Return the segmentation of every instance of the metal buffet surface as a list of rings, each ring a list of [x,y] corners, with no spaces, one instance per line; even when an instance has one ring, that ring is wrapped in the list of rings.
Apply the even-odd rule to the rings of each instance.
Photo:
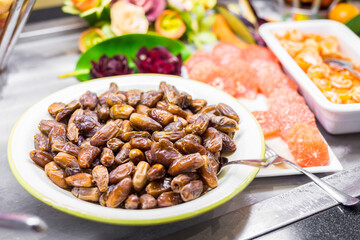
[[[266,178],[256,179],[241,193],[225,204],[207,213],[185,221],[156,226],[139,227],[117,226],[94,222],[75,217],[59,211],[41,202],[33,197],[20,186],[12,174],[8,165],[6,153],[8,137],[13,126],[24,111],[43,98],[59,89],[78,83],[75,78],[58,79],[58,75],[71,71],[74,67],[79,56],[77,48],[77,42],[81,29],[84,25],[76,19],[70,18],[28,27],[19,42],[15,47],[9,62],[7,71],[1,74],[0,83],[1,94],[0,103],[1,114],[0,123],[0,173],[2,180],[0,184],[1,200],[0,212],[24,213],[38,215],[48,224],[49,228],[46,232],[38,234],[29,232],[4,229],[0,228],[0,235],[2,239],[118,239],[147,239],[162,238],[170,235],[172,239],[189,237],[193,239],[198,239],[204,237],[218,239],[222,237],[229,238],[250,238],[284,225],[285,215],[278,215],[279,220],[284,217],[283,224],[264,225],[262,232],[257,232],[248,224],[254,224],[260,219],[271,217],[269,213],[275,213],[280,205],[271,203],[297,197],[309,200],[314,192],[319,202],[314,211],[319,211],[335,205],[334,201],[322,193],[320,189],[309,181],[307,177],[302,175]],[[360,190],[351,187],[352,181],[356,180],[358,185],[359,179],[354,172],[358,171],[358,159],[360,155],[360,134],[354,134],[335,136],[329,135],[319,126],[320,130],[346,170],[350,171],[330,176],[329,181],[337,187],[355,196],[360,194]],[[286,200],[288,210],[299,207],[296,202],[292,203]],[[289,197],[287,191],[300,186],[293,197]],[[317,174],[321,177],[331,174]],[[303,213],[302,217],[309,216]]]

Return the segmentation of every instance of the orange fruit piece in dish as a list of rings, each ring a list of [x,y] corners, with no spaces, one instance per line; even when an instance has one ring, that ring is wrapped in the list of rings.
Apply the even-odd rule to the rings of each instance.
[[[189,79],[197,80],[206,83],[226,92],[233,96],[235,95],[236,91],[235,85],[235,81],[234,77],[230,75],[230,73],[223,68],[218,66],[210,60],[202,61],[194,65],[189,74]]]
[[[197,50],[184,64],[184,65],[187,69],[189,73],[193,67],[193,66],[202,61],[211,60],[212,56],[211,53],[207,52],[203,50]]]
[[[268,111],[255,111],[253,112],[252,113],[255,118],[256,118],[262,129],[265,139],[267,139],[279,136],[280,128],[279,122],[278,121],[275,115]]]
[[[288,137],[287,142],[291,153],[294,157],[296,162],[299,166],[304,167],[324,166],[328,164],[329,160],[329,156],[328,147],[321,136],[317,128],[303,123],[296,123],[292,129],[288,133]]]

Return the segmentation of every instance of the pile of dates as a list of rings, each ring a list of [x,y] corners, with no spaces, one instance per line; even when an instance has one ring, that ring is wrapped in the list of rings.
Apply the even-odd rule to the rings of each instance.
[[[194,99],[187,93],[178,91],[175,87],[162,82],[157,90],[144,92],[140,90],[121,91],[115,83],[111,83],[109,90],[99,96],[89,91],[83,94],[80,98],[67,104],[56,102],[49,106],[48,112],[55,120],[42,120],[39,124],[39,132],[34,137],[35,150],[30,152],[30,158],[38,165],[43,168],[51,181],[61,188],[70,190],[75,197],[86,201],[97,202],[104,206],[113,208],[120,207],[128,209],[147,209],[172,206],[198,198],[208,190],[218,186],[217,174],[222,153],[231,153],[237,149],[232,137],[238,128],[239,116],[227,104],[208,105],[204,99]]]

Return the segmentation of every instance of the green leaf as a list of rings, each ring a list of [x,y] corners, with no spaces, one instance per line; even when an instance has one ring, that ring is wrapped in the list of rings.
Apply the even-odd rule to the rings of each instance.
[[[360,14],[356,16],[347,22],[345,25],[351,29],[354,33],[359,34],[360,34]]]
[[[217,12],[222,15],[228,24],[232,31],[245,41],[248,43],[252,44],[256,43],[254,39],[244,23],[238,18],[232,14],[225,8],[219,5],[215,7],[216,12]]]
[[[77,15],[81,14],[81,11],[75,6],[71,0],[65,0],[62,9],[63,12],[73,15]]]
[[[91,68],[91,61],[98,61],[101,56],[105,54],[109,57],[113,57],[114,55],[121,54],[125,55],[128,59],[130,67],[134,67],[135,65],[132,59],[136,57],[137,50],[144,46],[150,49],[157,46],[162,46],[168,49],[173,55],[181,54],[183,61],[187,60],[188,57],[190,57],[191,53],[182,42],[176,40],[153,34],[128,34],[108,39],[94,46],[87,51],[81,55],[77,63],[75,71],[72,73],[64,74],[64,76],[76,76],[81,81],[85,81],[90,80],[89,72]]]

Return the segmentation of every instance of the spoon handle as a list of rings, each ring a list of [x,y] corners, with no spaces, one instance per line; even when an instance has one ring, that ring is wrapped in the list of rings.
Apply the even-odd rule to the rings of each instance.
[[[31,230],[37,232],[41,232],[46,230],[47,226],[45,222],[38,217],[33,215],[24,214],[6,213],[0,213],[0,227],[15,229],[27,230]]]
[[[346,68],[346,69],[358,78],[360,79],[360,74],[355,71],[354,69],[350,68]]]
[[[290,161],[286,160],[284,160],[285,162],[297,170],[301,172],[307,176],[316,184],[324,190],[333,198],[338,202],[346,206],[351,206],[357,204],[360,200],[340,191],[334,187],[319,178],[313,174],[295,164]]]

